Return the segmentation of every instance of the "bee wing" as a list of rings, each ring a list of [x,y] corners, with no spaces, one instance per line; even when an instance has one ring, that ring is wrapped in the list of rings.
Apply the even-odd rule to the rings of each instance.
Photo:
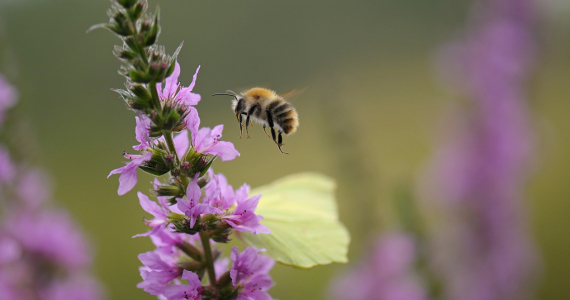
[[[294,89],[290,91],[279,95],[281,97],[288,100],[299,95],[304,92],[307,88],[306,86],[305,88],[299,89]]]

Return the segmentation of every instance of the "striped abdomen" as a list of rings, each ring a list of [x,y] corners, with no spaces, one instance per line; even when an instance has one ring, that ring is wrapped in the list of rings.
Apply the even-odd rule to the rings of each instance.
[[[266,110],[273,120],[274,124],[281,128],[280,132],[281,131],[285,134],[290,134],[294,133],[299,125],[298,115],[295,109],[292,105],[282,98],[277,98],[268,104]]]

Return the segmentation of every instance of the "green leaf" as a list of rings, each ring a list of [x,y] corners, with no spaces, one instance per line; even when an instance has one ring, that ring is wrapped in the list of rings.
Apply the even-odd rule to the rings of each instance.
[[[255,213],[264,217],[261,223],[271,229],[271,234],[261,234],[255,235],[248,232],[240,232],[238,236],[248,245],[267,250],[265,254],[281,263],[302,268],[310,268],[314,266],[338,262],[346,263],[350,237],[348,231],[338,219],[337,209],[334,195],[335,183],[331,178],[315,173],[304,173],[293,175],[283,178],[268,185],[257,188],[251,191],[250,195],[263,194]]]

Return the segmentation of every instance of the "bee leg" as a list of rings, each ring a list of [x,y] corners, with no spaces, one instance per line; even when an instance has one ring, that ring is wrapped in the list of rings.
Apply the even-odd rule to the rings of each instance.
[[[268,109],[266,112],[267,118],[268,123],[271,130],[273,141],[277,143],[273,120],[271,113],[270,113]]]
[[[237,115],[240,127],[240,140],[242,137],[242,126],[243,128],[242,121],[242,116],[243,115],[239,114]]]
[[[250,121],[250,115],[248,114],[246,118],[246,122],[245,125],[247,137],[249,139],[250,137],[248,132],[248,128]]]
[[[263,129],[266,134],[270,139],[272,137],[267,133],[266,129],[266,125],[264,123],[263,128]]]
[[[244,109],[244,100],[242,99],[240,99],[237,103],[234,111],[236,115],[236,117],[240,125],[240,140],[242,136],[242,112]]]
[[[248,129],[250,121],[250,116],[254,113],[257,108],[259,108],[259,105],[253,105],[249,110],[247,114],[245,127],[246,127],[247,138],[250,138],[248,131]],[[253,128],[253,125],[252,126]]]
[[[285,154],[290,154],[286,152],[284,152],[282,151],[281,146],[283,145],[282,142],[282,132],[279,132],[278,137],[278,142],[277,144],[280,151]]]

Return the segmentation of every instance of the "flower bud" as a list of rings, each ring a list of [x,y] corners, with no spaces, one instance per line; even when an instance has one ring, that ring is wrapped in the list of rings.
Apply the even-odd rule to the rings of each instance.
[[[152,102],[151,104],[150,100],[146,100],[136,97],[132,99],[131,99],[128,101],[127,102],[130,108],[131,108],[138,111],[142,111],[142,112],[146,111],[152,107]]]
[[[114,22],[111,22],[110,26],[109,28],[114,32],[119,35],[124,36],[128,36],[126,37],[133,35],[136,31],[134,24],[121,12],[116,12],[112,17]]]
[[[137,39],[133,36],[127,36],[124,40],[127,46],[131,49],[137,49],[138,47],[138,43]]]
[[[129,11],[130,14],[133,19],[136,20],[140,19],[142,17],[148,6],[148,4],[146,0],[144,1],[138,1]]]
[[[114,55],[118,57],[119,58],[127,60],[131,60],[138,56],[136,54],[136,53],[127,49],[124,49],[119,47],[115,47]]]
[[[183,216],[185,217],[182,220],[178,219],[171,222],[174,226],[176,232],[182,233],[186,233],[192,235],[204,230],[203,229],[201,222],[201,216],[198,216],[195,224],[194,227],[190,228],[190,221],[187,217]]]
[[[172,184],[174,185],[159,185],[157,189],[155,191],[158,197],[159,196],[167,196],[180,197],[180,198],[184,196],[184,189],[177,184]]]
[[[170,171],[171,169],[167,162],[166,163],[165,158],[169,153],[157,147],[152,149],[152,155],[150,160],[142,164],[139,168],[146,172],[156,176],[160,176]]]
[[[152,77],[148,74],[144,72],[131,69],[128,74],[130,79],[134,82],[139,83],[148,83],[152,81]]]
[[[217,285],[219,288],[223,288],[232,284],[232,280],[229,271],[226,272],[220,276],[217,282]]]
[[[229,237],[233,230],[233,229],[228,223],[224,222],[219,222],[215,225],[217,225],[217,229],[208,232],[210,233],[211,239],[218,243],[227,243],[230,241]]]
[[[146,87],[141,84],[134,84],[129,88],[132,93],[142,100],[148,101],[152,100],[152,96],[150,92],[148,91]]]
[[[146,37],[144,45],[145,44],[146,46],[150,46],[152,45],[156,42],[158,35],[160,31],[159,22],[159,18],[158,9],[157,11],[154,20],[152,28],[148,33]]]
[[[127,8],[127,9],[131,7],[137,3],[137,0],[117,0],[117,1],[122,7]]]
[[[141,22],[140,29],[141,34],[145,35],[149,33],[151,30],[151,24],[149,20],[144,20],[146,21]]]
[[[176,59],[172,59],[169,64],[168,69],[166,73],[166,75],[167,77],[171,75],[173,72],[175,68]]]

